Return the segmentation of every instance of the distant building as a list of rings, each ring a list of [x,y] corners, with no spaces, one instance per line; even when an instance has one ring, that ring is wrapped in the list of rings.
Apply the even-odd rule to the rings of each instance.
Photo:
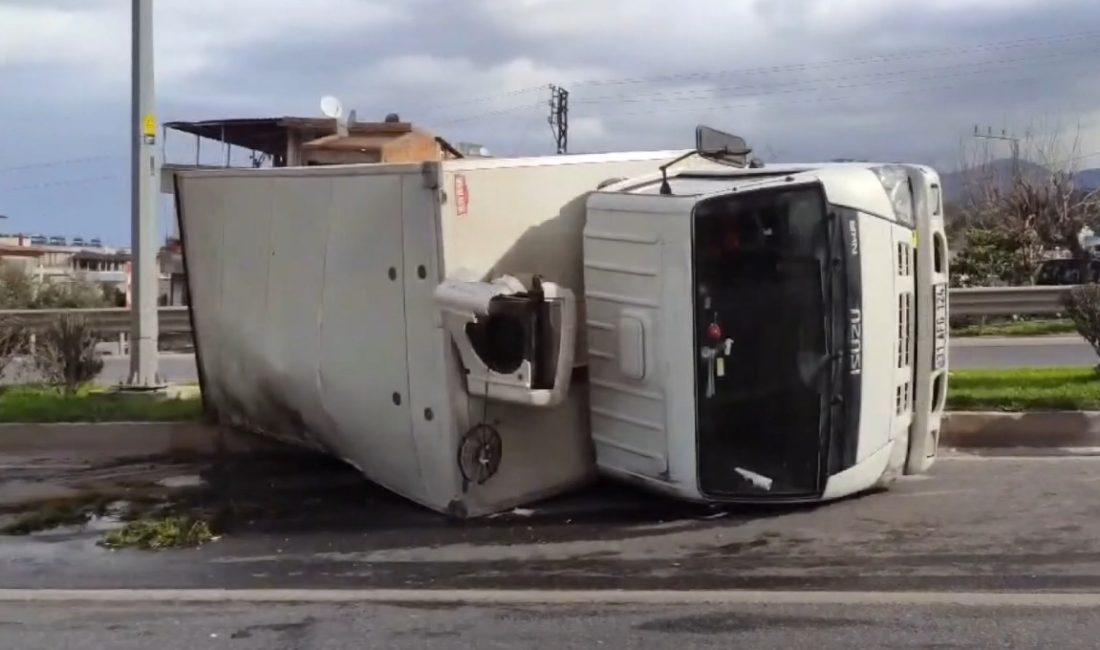
[[[386,122],[349,122],[345,131],[336,119],[292,117],[227,119],[192,122],[177,121],[164,124],[167,130],[189,134],[196,137],[196,157],[190,164],[167,164],[168,177],[176,169],[198,166],[202,155],[202,141],[212,142],[227,152],[233,147],[249,151],[255,166],[287,167],[332,164],[429,161],[464,157],[461,153],[444,139],[391,115]],[[227,156],[226,167],[232,158]]]
[[[18,269],[40,281],[59,283],[79,281],[89,282],[115,292],[123,302],[130,282],[131,253],[128,249],[105,247],[99,238],[74,238],[70,241],[63,237],[53,236],[14,234],[0,234],[0,265]],[[174,267],[170,256],[163,253],[157,258],[160,262],[160,305],[181,305],[185,295],[173,282],[183,282],[173,275]],[[65,241],[65,245],[47,243]]]

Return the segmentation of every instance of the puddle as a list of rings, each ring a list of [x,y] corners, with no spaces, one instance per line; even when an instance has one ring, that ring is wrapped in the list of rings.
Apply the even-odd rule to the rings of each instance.
[[[205,486],[205,482],[200,475],[188,475],[176,476],[165,478],[156,482],[157,485],[171,489],[196,488]]]

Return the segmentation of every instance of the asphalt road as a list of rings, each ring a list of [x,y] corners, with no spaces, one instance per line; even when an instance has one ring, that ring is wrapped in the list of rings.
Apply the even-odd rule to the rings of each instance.
[[[298,459],[278,467],[211,468],[205,472],[213,492],[231,503],[236,516],[220,523],[223,539],[202,549],[151,554],[137,551],[108,552],[96,546],[97,531],[72,531],[2,539],[0,546],[0,588],[298,588],[601,589],[611,586],[632,589],[999,590],[1100,590],[1100,457],[978,457],[950,455],[940,459],[930,476],[905,479],[889,490],[822,506],[712,509],[664,501],[626,487],[604,485],[503,517],[457,524],[404,501],[366,482],[354,471],[324,460],[312,466]]]
[[[950,366],[957,369],[1068,366],[1094,366],[1100,363],[1100,358],[1084,340],[1076,336],[1050,336],[1046,337],[973,337],[952,339],[950,349]]]
[[[151,605],[44,607],[26,604],[0,607],[0,637],[5,647],[26,650],[96,649],[129,650],[193,650],[203,648],[231,648],[235,650],[344,650],[349,648],[420,649],[494,649],[600,648],[681,649],[780,648],[784,650],[838,650],[888,648],[1094,648],[1100,626],[1100,610],[1076,608],[1026,608],[880,605],[857,608],[841,605],[688,606],[672,604],[653,606],[470,606],[318,605],[275,606],[155,604]]]
[[[210,467],[203,472],[215,492],[233,503],[240,519],[225,521],[221,540],[195,551],[106,551],[96,546],[97,531],[71,530],[0,540],[0,648],[340,648],[746,647],[815,648],[1094,647],[1100,625],[1100,457],[985,457],[956,454],[941,457],[930,476],[903,480],[891,490],[820,506],[716,509],[668,502],[620,486],[606,485],[497,518],[458,524],[412,506],[332,464],[296,461],[251,472],[232,467]],[[48,589],[84,589],[105,602],[51,603]],[[623,605],[611,590],[660,590],[650,599]],[[705,590],[731,590],[729,600],[693,604],[681,602]],[[501,590],[529,590],[523,603],[501,603]],[[427,595],[437,601],[411,603],[398,593]],[[283,593],[284,605],[262,602],[271,593]],[[210,602],[178,604],[202,592]]]

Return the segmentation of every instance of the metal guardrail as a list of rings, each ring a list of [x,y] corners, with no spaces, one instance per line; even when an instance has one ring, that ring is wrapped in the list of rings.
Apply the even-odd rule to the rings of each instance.
[[[949,290],[949,308],[951,316],[991,316],[1014,315],[1048,315],[1066,311],[1063,302],[1073,286],[1025,286],[1023,287],[992,287],[953,289]]]
[[[1064,312],[1063,300],[1072,286],[1026,286],[1022,287],[992,287],[953,289],[949,290],[949,311],[954,316],[1046,315]],[[14,322],[36,330],[42,329],[59,314],[82,315],[90,321],[95,329],[105,335],[115,335],[129,332],[131,327],[131,312],[125,308],[107,308],[103,309],[34,310],[0,310],[0,322]],[[192,331],[188,307],[162,307],[158,309],[161,333],[183,334]]]
[[[0,323],[16,324],[34,330],[42,330],[57,317],[61,315],[81,316],[88,320],[94,330],[103,335],[115,335],[130,332],[132,325],[131,311],[126,308],[103,308],[101,309],[41,309],[19,310],[0,310]],[[182,334],[191,332],[191,325],[188,307],[162,307],[158,309],[160,329],[160,333]]]

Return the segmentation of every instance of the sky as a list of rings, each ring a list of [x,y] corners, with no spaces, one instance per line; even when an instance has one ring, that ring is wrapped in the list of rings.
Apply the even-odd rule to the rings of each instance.
[[[924,162],[949,172],[972,149],[974,125],[1041,139],[1061,135],[1060,148],[1081,167],[1099,167],[1100,127],[1100,4],[1093,0],[714,0],[300,0],[154,0],[157,113],[162,121],[293,115],[320,116],[320,97],[335,94],[364,121],[394,112],[453,141],[479,142],[496,155],[553,154],[554,141],[547,120],[550,83],[570,90],[570,152],[689,148],[699,123],[743,135],[764,161],[805,161],[851,158]],[[120,246],[129,244],[129,180],[130,0],[0,0],[0,216],[0,231],[103,238]],[[179,133],[168,138],[166,156],[170,162],[194,162],[194,141]],[[202,162],[213,163],[225,155],[211,142]],[[170,203],[163,201],[161,230],[169,228]],[[987,143],[996,156],[1005,143]]]

